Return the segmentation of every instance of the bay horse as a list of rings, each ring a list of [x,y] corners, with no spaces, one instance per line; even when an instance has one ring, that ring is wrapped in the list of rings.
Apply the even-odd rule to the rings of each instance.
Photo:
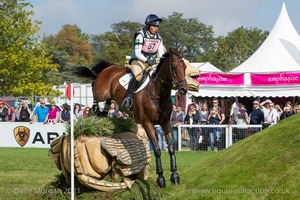
[[[164,188],[166,185],[161,162],[161,154],[155,134],[154,129],[154,125],[158,124],[162,127],[168,146],[168,150],[170,157],[170,165],[171,175],[170,180],[172,184],[178,184],[180,183],[176,162],[175,151],[171,141],[172,137],[172,128],[170,118],[172,111],[171,91],[173,86],[176,86],[180,94],[186,94],[188,89],[188,85],[185,79],[185,74],[186,66],[182,57],[183,55],[183,50],[179,52],[171,48],[162,57],[155,71],[152,75],[148,84],[143,90],[133,94],[132,99],[133,99],[132,112],[120,107],[126,112],[132,115],[138,124],[142,124],[153,147],[156,164],[156,172],[158,176],[156,182],[159,187]],[[110,98],[116,101],[119,106],[125,97],[126,90],[120,85],[119,80],[123,75],[131,72],[129,68],[124,66],[114,65],[107,66],[107,67],[97,65],[91,69],[84,67],[78,68],[76,74],[85,77],[95,78],[92,89],[94,98],[97,102],[104,101],[108,98]]]

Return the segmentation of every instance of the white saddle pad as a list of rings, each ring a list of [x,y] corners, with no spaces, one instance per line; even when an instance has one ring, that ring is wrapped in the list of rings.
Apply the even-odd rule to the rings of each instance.
[[[119,82],[127,91],[128,87],[129,82],[133,75],[131,74],[133,73],[128,73],[126,74],[119,79]],[[146,79],[142,85],[138,88],[137,89],[134,93],[137,93],[142,90],[146,87],[150,80],[150,76],[153,72],[151,70],[150,75],[148,75]]]

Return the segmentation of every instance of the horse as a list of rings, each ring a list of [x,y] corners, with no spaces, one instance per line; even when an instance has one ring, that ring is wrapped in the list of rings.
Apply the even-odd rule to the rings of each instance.
[[[156,164],[156,172],[158,176],[156,182],[159,187],[164,188],[166,185],[161,162],[161,154],[155,134],[153,126],[158,124],[162,127],[168,146],[168,150],[170,157],[170,165],[171,175],[170,180],[172,184],[180,184],[179,174],[177,172],[177,167],[175,154],[175,150],[172,144],[172,126],[170,121],[170,117],[172,112],[172,108],[171,91],[173,87],[177,88],[179,93],[185,95],[188,90],[188,86],[185,75],[186,66],[183,59],[183,50],[179,52],[172,48],[170,48],[161,58],[153,74],[151,75],[150,80],[143,90],[133,94],[132,98],[133,100],[132,111],[128,111],[121,107],[124,111],[134,117],[135,122],[141,124],[145,130],[148,137],[153,147]],[[119,106],[125,97],[126,90],[120,85],[119,80],[124,74],[131,73],[130,68],[113,64],[115,65],[103,66],[97,65],[91,69],[84,67],[79,68],[76,74],[85,77],[89,77],[95,79],[92,89],[94,98],[96,102],[105,101],[108,97],[116,101]]]

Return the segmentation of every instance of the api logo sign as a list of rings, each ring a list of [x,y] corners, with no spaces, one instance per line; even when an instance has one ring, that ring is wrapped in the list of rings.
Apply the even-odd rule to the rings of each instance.
[[[18,144],[22,147],[28,142],[30,135],[30,129],[24,126],[19,126],[15,128],[14,129],[14,136]]]

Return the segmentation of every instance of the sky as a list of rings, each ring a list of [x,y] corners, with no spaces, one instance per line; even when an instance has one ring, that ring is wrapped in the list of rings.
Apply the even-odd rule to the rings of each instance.
[[[174,12],[183,13],[183,18],[196,18],[201,22],[207,25],[212,25],[216,36],[225,35],[239,27],[252,28],[257,28],[262,30],[271,31],[279,15],[283,3],[284,1],[290,18],[299,35],[300,32],[300,11],[299,13],[300,4],[300,0],[255,0],[154,0],[150,1],[140,0],[25,0],[32,4],[35,14],[33,18],[42,22],[39,34],[55,34],[61,29],[63,25],[68,24],[76,25],[81,29],[83,33],[92,34],[101,34],[111,30],[111,25],[115,23],[119,23],[123,21],[127,21],[144,23],[145,18],[149,14],[155,14],[161,17],[167,18]]]

